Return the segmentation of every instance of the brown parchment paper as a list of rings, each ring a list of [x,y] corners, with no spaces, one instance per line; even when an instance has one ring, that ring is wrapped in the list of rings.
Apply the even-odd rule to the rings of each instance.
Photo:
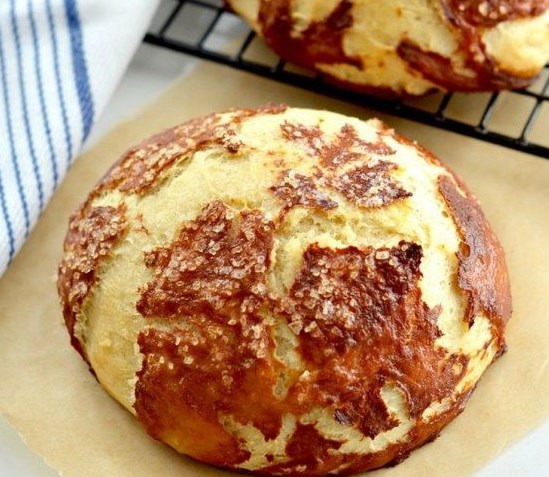
[[[210,468],[179,455],[148,437],[137,421],[103,391],[70,344],[62,322],[55,285],[55,274],[69,215],[116,158],[129,146],[148,135],[197,115],[236,106],[254,106],[270,101],[287,103],[295,106],[325,108],[365,118],[375,114],[366,110],[215,65],[204,64],[177,84],[135,118],[119,126],[93,149],[78,159],[48,207],[24,248],[0,282],[0,410],[30,446],[65,477],[91,477],[224,476],[226,472]],[[549,417],[549,302],[549,162],[522,154],[395,118],[381,116],[387,123],[431,149],[461,174],[478,197],[506,250],[512,285],[515,313],[508,327],[508,352],[488,370],[461,416],[448,426],[437,440],[412,453],[411,457],[396,467],[370,473],[375,477],[420,476],[467,476]]]

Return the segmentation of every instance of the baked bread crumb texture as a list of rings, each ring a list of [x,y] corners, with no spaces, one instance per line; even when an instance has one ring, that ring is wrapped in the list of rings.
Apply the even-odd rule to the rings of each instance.
[[[511,313],[509,286],[503,253],[478,204],[461,180],[432,154],[375,120],[365,121],[329,112],[270,105],[256,109],[238,109],[193,120],[148,139],[127,152],[100,182],[70,220],[57,280],[64,316],[73,344],[109,393],[138,418],[153,437],[198,460],[221,467],[269,475],[317,475],[354,473],[401,461],[414,448],[430,440],[460,412],[486,367],[504,350],[504,326]]]
[[[525,87],[533,81],[549,59],[549,0],[247,0],[226,0],[232,9],[243,17],[277,54],[287,61],[319,71],[336,84],[356,90],[383,95],[421,95],[431,90],[470,91],[487,91]]]

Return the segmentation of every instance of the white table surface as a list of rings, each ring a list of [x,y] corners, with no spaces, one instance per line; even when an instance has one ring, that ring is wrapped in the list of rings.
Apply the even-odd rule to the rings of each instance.
[[[118,122],[129,116],[162,92],[172,81],[192,70],[199,60],[147,45],[141,45],[105,111],[96,125],[87,143],[86,148],[91,147]],[[474,477],[540,477],[549,476],[549,421],[540,427],[503,453],[499,457],[477,473]],[[0,477],[55,477],[59,475],[46,465],[41,458],[28,449],[22,440],[4,418],[0,415]]]

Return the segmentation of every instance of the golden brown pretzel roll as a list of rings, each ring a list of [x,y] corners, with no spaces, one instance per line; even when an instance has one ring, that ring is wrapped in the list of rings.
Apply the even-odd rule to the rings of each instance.
[[[193,120],[153,137],[128,151],[99,183],[71,219],[57,280],[64,316],[73,343],[108,392],[139,419],[152,436],[197,459],[218,466],[264,474],[317,475],[358,472],[401,460],[414,448],[430,440],[460,412],[485,369],[504,348],[504,328],[511,311],[509,287],[503,253],[475,199],[460,180],[430,153],[375,120],[365,122],[330,112],[271,106],[252,110],[234,110]]]
[[[526,86],[534,79],[549,59],[549,0],[249,0],[226,0],[234,11],[242,15],[276,52],[285,60],[317,70],[338,84],[356,90],[387,95],[421,95],[432,89],[463,91],[480,91],[518,88]]]

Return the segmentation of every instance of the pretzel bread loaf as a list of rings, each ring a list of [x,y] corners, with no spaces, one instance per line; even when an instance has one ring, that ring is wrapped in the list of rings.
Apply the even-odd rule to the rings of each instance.
[[[432,90],[469,91],[487,91],[525,87],[532,82],[549,59],[549,0],[268,0],[227,0],[228,4],[248,21],[259,35],[285,60],[317,70],[334,82],[351,89],[384,95],[420,95]]]
[[[504,328],[511,311],[510,292],[503,252],[475,199],[459,178],[429,152],[375,120],[364,121],[324,111],[268,106],[251,110],[240,109],[199,118],[152,137],[128,151],[106,175],[71,219],[57,278],[65,321],[73,343],[107,391],[141,421],[150,435],[195,458],[216,466],[268,475],[302,475],[349,474],[397,462],[418,446],[432,439],[460,412],[485,369],[504,350]]]

